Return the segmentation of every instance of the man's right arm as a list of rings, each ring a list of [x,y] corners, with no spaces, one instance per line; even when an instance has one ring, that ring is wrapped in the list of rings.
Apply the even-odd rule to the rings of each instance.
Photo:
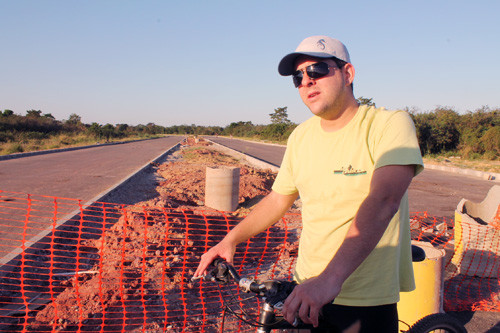
[[[282,195],[272,190],[268,195],[257,204],[250,214],[231,230],[224,238],[224,239],[201,256],[200,263],[193,277],[197,277],[205,274],[207,266],[216,258],[220,257],[231,263],[232,263],[236,247],[239,243],[243,242],[265,230],[282,218],[298,196],[298,193],[287,195]]]

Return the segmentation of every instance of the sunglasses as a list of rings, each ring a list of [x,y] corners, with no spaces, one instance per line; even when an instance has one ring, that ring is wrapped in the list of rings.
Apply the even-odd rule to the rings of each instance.
[[[310,79],[318,79],[323,77],[329,74],[329,69],[337,67],[330,66],[324,62],[320,62],[307,66],[305,69],[305,71]],[[293,82],[296,88],[297,88],[301,85],[304,74],[304,68],[295,72],[292,77],[293,78]]]

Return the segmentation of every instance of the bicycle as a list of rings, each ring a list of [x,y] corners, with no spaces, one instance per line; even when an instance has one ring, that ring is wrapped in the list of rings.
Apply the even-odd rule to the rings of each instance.
[[[297,284],[296,282],[284,280],[269,280],[262,282],[257,282],[250,278],[241,278],[234,267],[222,259],[215,259],[207,270],[207,274],[202,278],[206,281],[210,281],[222,284],[235,283],[242,292],[255,294],[251,297],[259,297],[263,302],[258,320],[252,319],[250,315],[238,304],[239,314],[231,307],[233,303],[229,303],[221,292],[224,308],[224,313],[222,323],[222,333],[224,330],[224,324],[225,312],[227,311],[240,320],[251,326],[256,327],[258,333],[268,333],[276,329],[311,329],[313,326],[297,320],[293,325],[287,322],[282,316],[275,313],[275,310],[281,310],[285,300]]]
[[[250,298],[257,297],[263,301],[258,319],[252,319],[248,312],[243,309],[241,305],[236,305],[240,312],[236,312],[231,305],[247,300],[239,300],[232,303],[228,302],[220,289],[224,307],[222,322],[221,332],[224,332],[224,325],[226,312],[230,313],[238,319],[249,325],[256,327],[258,333],[269,333],[273,330],[287,330],[310,329],[314,326],[302,322],[296,319],[294,323],[290,324],[279,314],[274,311],[280,311],[283,305],[285,300],[297,284],[296,282],[284,280],[268,280],[261,282],[255,281],[251,278],[241,278],[236,270],[233,266],[222,259],[219,258],[214,260],[207,270],[207,274],[202,278],[206,281],[210,281],[215,282],[219,285],[233,283],[237,285],[242,292],[254,294]],[[436,313],[424,317],[418,321],[407,330],[400,332],[415,333],[445,332],[454,333],[467,333],[465,327],[455,318],[445,313]],[[423,260],[420,250],[412,248],[414,261]]]

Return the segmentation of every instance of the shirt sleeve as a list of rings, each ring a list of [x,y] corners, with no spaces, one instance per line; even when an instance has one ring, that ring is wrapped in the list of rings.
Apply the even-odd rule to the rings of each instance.
[[[373,155],[375,160],[375,169],[387,165],[415,165],[415,176],[423,170],[423,162],[414,125],[409,115],[403,111],[394,111],[381,127],[383,130],[374,137],[375,142],[373,151]]]

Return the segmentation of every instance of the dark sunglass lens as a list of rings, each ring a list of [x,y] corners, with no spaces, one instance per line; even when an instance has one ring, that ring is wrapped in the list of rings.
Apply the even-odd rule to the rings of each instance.
[[[293,82],[296,88],[298,88],[300,85],[302,81],[303,75],[301,71],[299,71],[294,74],[293,75]]]
[[[321,62],[308,66],[307,69],[307,73],[310,78],[315,79],[321,78],[329,73],[329,67],[327,63]]]

